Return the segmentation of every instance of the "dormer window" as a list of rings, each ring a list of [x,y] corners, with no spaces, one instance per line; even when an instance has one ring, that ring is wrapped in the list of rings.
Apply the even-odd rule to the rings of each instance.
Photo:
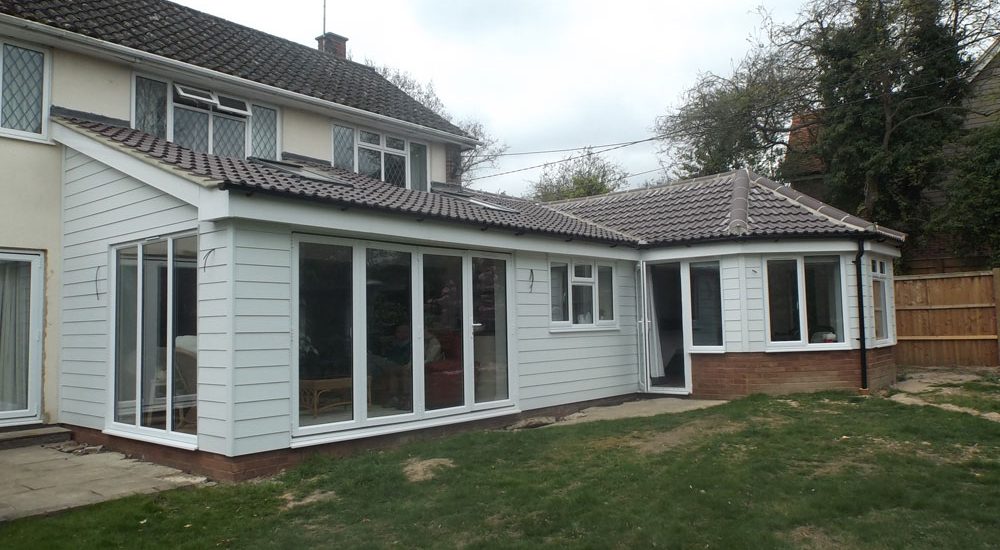
[[[428,152],[425,144],[410,141],[402,137],[367,129],[361,129],[335,124],[333,128],[333,163],[334,167],[355,172],[401,187],[424,191],[428,190]]]
[[[277,160],[278,149],[277,109],[257,104],[242,99],[195,86],[158,79],[136,76],[133,126],[137,129],[167,139],[192,150],[232,158],[245,158],[249,156]]]

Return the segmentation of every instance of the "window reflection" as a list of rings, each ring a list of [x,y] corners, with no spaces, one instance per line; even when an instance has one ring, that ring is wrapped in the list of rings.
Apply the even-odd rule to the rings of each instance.
[[[464,366],[462,258],[458,256],[427,255],[423,255],[423,271],[425,402],[428,410],[459,406],[464,403]]]
[[[366,258],[367,363],[371,384],[368,417],[377,417],[412,412],[412,367],[413,345],[412,312],[411,255],[405,252],[367,248]]]

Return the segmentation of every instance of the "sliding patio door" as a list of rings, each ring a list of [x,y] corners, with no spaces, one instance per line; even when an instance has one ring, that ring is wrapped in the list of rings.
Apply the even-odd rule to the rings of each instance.
[[[42,311],[41,257],[36,255],[0,253],[0,425],[20,423],[38,418],[40,401]]]

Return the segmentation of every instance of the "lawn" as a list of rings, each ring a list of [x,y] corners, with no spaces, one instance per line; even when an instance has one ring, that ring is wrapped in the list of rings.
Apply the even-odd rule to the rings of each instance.
[[[518,431],[476,432],[343,459],[315,459],[272,480],[175,491],[123,499],[49,517],[20,520],[0,526],[0,548],[142,548],[483,547],[886,548],[996,548],[1000,543],[1000,424],[958,412],[899,404],[883,398],[829,393],[775,398],[757,396],[690,413]],[[434,475],[414,482],[404,471],[408,464],[414,474]]]

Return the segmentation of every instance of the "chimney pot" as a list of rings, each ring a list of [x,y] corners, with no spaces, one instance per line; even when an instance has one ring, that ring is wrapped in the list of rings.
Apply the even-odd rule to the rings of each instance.
[[[330,32],[328,32],[316,38],[319,50],[333,55],[346,60],[347,55],[346,44],[349,38]]]

